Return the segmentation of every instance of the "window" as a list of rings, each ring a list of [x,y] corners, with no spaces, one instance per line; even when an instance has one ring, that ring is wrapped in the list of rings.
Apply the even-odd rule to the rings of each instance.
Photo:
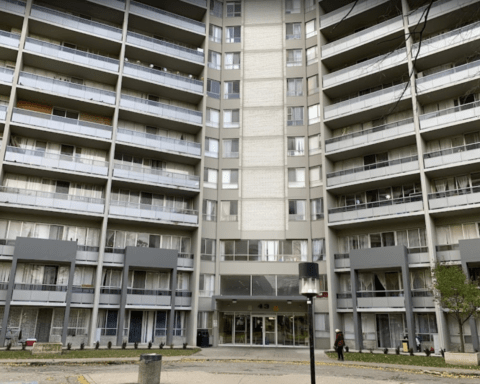
[[[289,221],[305,221],[306,219],[306,201],[304,200],[289,200]]]
[[[310,65],[315,63],[318,62],[318,46],[314,46],[309,48],[308,48],[306,52],[307,58],[307,65]]]
[[[232,26],[224,28],[226,29],[225,42],[228,43],[240,43],[241,41],[241,27],[239,26]]]
[[[207,329],[210,337],[212,337],[213,333],[213,312],[212,312],[200,311],[202,312],[198,312],[197,319],[197,329]],[[212,344],[212,341],[210,341],[210,344]]]
[[[300,0],[285,0],[285,10],[286,14],[291,14],[300,13],[301,9]]]
[[[201,260],[210,261],[215,261],[216,257],[216,240],[214,239],[210,239],[202,238],[201,241]]]
[[[204,221],[216,221],[217,202],[213,200],[209,200],[205,199],[203,201],[203,217]]]
[[[238,189],[238,170],[236,169],[232,169],[228,170],[222,170],[222,189]]]
[[[274,240],[225,240],[220,242],[221,261],[307,261],[307,240],[286,240],[282,241]]]
[[[89,319],[89,310],[85,309],[72,308],[70,311],[70,315],[68,325],[67,336],[85,336],[87,335]]]
[[[311,11],[315,10],[315,1],[317,0],[305,0],[305,13],[311,12]]]
[[[320,284],[319,291],[322,292],[328,292],[328,279],[326,274],[320,274],[319,277],[319,286]]]
[[[304,107],[288,107],[287,110],[287,125],[290,126],[297,126],[302,125],[304,124],[303,120],[303,116],[304,112],[303,111]]]
[[[238,158],[239,156],[239,139],[235,138],[236,139],[224,139],[223,142],[223,158]]]
[[[313,75],[315,76],[310,77],[307,79],[308,93],[309,96],[312,95],[319,93],[319,86],[318,75]]]
[[[286,40],[300,39],[301,37],[301,23],[287,23],[286,26]]]
[[[309,124],[314,124],[319,122],[320,120],[320,104],[316,104],[308,107],[308,114]]]
[[[288,171],[288,187],[291,188],[305,188],[305,168],[289,168]]]
[[[214,158],[218,158],[219,148],[219,139],[207,138],[205,140],[205,156]]]
[[[381,167],[388,166],[388,152],[384,152],[384,153],[375,154],[364,156],[364,166],[369,166],[368,169],[373,169]]]
[[[307,40],[309,38],[317,35],[316,24],[316,20],[314,19],[305,23],[305,30]]]
[[[302,64],[302,49],[288,49],[287,52],[287,67],[297,66],[301,66]]]
[[[321,138],[320,134],[318,134],[309,137],[309,155],[313,155],[317,154],[321,152]]]
[[[220,221],[227,221],[234,222],[238,221],[238,201],[222,201],[221,204],[221,212]]]
[[[206,111],[206,125],[211,127],[218,128],[219,128],[219,119],[220,111],[215,109],[207,108]]]
[[[322,170],[321,166],[313,166],[315,167],[311,167],[309,171],[310,181],[310,187],[314,187],[318,186],[322,184]]]
[[[241,17],[241,1],[227,1],[226,3],[227,15],[225,16],[230,17]]]
[[[208,53],[208,67],[214,69],[220,70],[221,68],[221,54],[217,52],[209,50]]]
[[[210,3],[210,14],[216,17],[221,18],[223,17],[223,2],[218,0],[211,0]]]
[[[70,111],[59,108],[54,107],[52,111],[52,113],[53,115],[67,118],[72,119],[78,120],[79,118],[79,113],[75,111]]]
[[[225,53],[225,69],[229,70],[236,69],[240,69],[240,54],[239,52],[236,52],[232,53]]]
[[[167,328],[167,312],[165,311],[157,311],[155,315],[156,315],[155,322],[155,337],[157,337],[166,336]]]
[[[303,96],[303,79],[301,78],[290,78],[292,79],[287,79],[287,96],[291,97],[298,96]]]
[[[240,97],[240,82],[241,81],[238,80],[234,81],[228,81],[224,82],[224,98],[227,99],[239,99]]]
[[[101,336],[116,336],[117,332],[118,314],[118,310],[109,310],[99,309],[98,319],[97,324],[97,328],[101,328]]]
[[[315,199],[311,199],[311,220],[314,221],[318,220],[323,219],[324,215],[323,202],[323,198],[319,198]]]
[[[312,249],[313,261],[320,261],[325,260],[325,239],[312,239]]]
[[[209,29],[209,40],[217,43],[221,43],[222,41],[222,28],[212,24],[210,24]]]
[[[305,138],[303,137],[288,137],[287,143],[288,147],[288,156],[303,156],[304,154],[304,148]]]
[[[220,82],[215,80],[209,79],[207,79],[207,94],[208,96],[213,98],[220,99]]]
[[[214,293],[214,289],[215,275],[211,274],[200,274],[199,279],[199,296],[202,297],[212,297]]]
[[[478,238],[477,227],[475,223],[470,223],[466,224],[462,224],[442,226],[436,228],[437,242],[438,245],[449,245],[458,244],[459,240],[465,239],[469,239]],[[437,251],[440,249],[437,245]]]
[[[176,336],[184,336],[185,334],[186,327],[185,320],[185,311],[177,311],[179,310],[175,311],[174,320],[173,335]]]
[[[433,342],[433,336],[438,333],[436,318],[435,314],[421,314],[417,313],[415,316],[415,328],[419,337],[422,342]]]
[[[218,170],[209,168],[205,168],[204,171],[204,187],[206,188],[217,189],[218,177]]]
[[[224,115],[223,124],[223,128],[237,128],[240,126],[239,122],[239,118],[240,114],[239,113],[239,109],[235,109],[233,110],[225,110],[223,111]]]

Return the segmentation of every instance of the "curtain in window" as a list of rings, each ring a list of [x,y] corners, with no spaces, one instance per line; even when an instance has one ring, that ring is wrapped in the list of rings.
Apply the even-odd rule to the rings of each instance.
[[[434,181],[435,187],[436,192],[445,192],[446,190],[447,185],[447,181],[446,179],[442,179],[440,180],[436,180]]]
[[[468,187],[469,187],[469,177],[466,175],[462,175],[464,176],[456,176],[455,179],[457,183],[458,189],[464,189]]]
[[[437,239],[436,240],[438,245],[447,245],[452,243],[452,241],[450,235],[450,229],[449,225],[444,227],[437,227],[436,230],[436,235]]]
[[[358,287],[360,291],[372,291],[373,289],[373,274],[371,273],[359,273],[358,276],[358,281],[359,287]]]
[[[0,282],[8,282],[9,280],[10,273],[11,269],[11,263],[9,262],[0,262]]]

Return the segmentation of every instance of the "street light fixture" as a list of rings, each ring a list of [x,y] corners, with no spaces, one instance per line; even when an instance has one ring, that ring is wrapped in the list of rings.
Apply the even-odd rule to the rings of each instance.
[[[307,297],[309,332],[310,358],[311,378],[311,384],[315,384],[315,362],[314,349],[313,326],[313,299],[319,292],[319,272],[318,263],[299,263],[299,293],[302,295]]]

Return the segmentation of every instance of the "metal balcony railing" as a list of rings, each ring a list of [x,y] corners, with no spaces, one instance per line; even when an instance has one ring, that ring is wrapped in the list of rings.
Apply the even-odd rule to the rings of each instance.
[[[0,44],[10,46],[15,48],[19,47],[20,37],[20,35],[15,33],[5,32],[7,31],[0,30]],[[1,1],[0,4],[2,4]]]
[[[221,255],[221,261],[244,261],[267,262],[298,262],[307,260],[307,255],[282,255],[278,254],[260,255],[237,254],[235,255]]]
[[[66,292],[68,287],[67,285],[44,284],[39,284],[19,283],[15,283],[14,285],[14,289],[19,290],[43,291],[54,292]]]
[[[476,143],[474,143],[460,146],[454,147],[447,149],[431,152],[424,154],[424,158],[427,159],[458,153],[460,153],[473,150],[480,149],[480,142]]]
[[[404,295],[404,290],[377,290],[373,291],[357,291],[357,297],[367,298],[370,297],[374,298],[379,297],[403,297]]]
[[[288,150],[288,156],[302,156],[306,153],[305,152],[304,150]]]
[[[182,1],[196,5],[200,7],[205,8],[207,7],[207,1],[205,0],[180,0]]]
[[[469,119],[475,117],[480,116],[480,109],[476,110],[480,105],[480,101],[471,103],[465,104],[451,108],[449,108],[434,112],[421,115],[419,116],[421,128],[422,129],[430,128],[430,124],[427,123],[428,120],[432,120],[440,117],[444,117],[445,122],[454,122]],[[448,116],[454,114],[456,116]]]
[[[450,0],[438,0],[433,2],[428,15],[428,20],[432,20],[433,18],[437,17],[442,14],[445,13],[462,8],[464,6],[472,4],[476,2],[476,0],[456,0],[454,3]],[[417,9],[411,13],[408,17],[408,21],[410,25],[415,25],[419,23],[424,21],[425,11],[428,5],[426,5]]]
[[[125,10],[125,0],[87,0],[87,1],[98,4],[104,5],[108,7],[110,7],[121,10]]]
[[[344,19],[346,20],[350,17],[363,12],[369,9],[384,3],[388,2],[388,0],[359,0],[352,9],[352,4],[348,4],[331,12],[325,14],[320,17],[320,21],[321,29],[339,22],[348,15],[348,18]]]
[[[11,83],[12,84],[14,71],[11,69],[4,67],[0,67],[0,82]]]
[[[127,290],[127,294],[138,295],[161,296],[171,296],[171,290],[150,289],[132,288],[128,288]]]
[[[221,215],[220,220],[220,221],[231,222],[238,222],[238,215],[233,214],[231,215]]]
[[[463,206],[475,204],[480,204],[480,186],[473,186],[475,187],[470,187],[452,190],[441,192],[430,193],[428,196],[430,209],[434,210],[435,209],[447,208],[459,206]]]
[[[22,1],[10,0],[2,0],[0,3],[0,9],[15,13],[25,15],[26,3]]]
[[[240,94],[238,93],[225,93],[224,95],[224,99],[238,99],[240,98]]]
[[[289,214],[289,221],[305,221],[306,219],[306,215],[304,214]]]
[[[78,293],[83,294],[81,293],[88,294],[92,294],[95,292],[95,288],[93,286],[89,287],[81,286],[72,286],[72,293]]]
[[[301,91],[293,90],[295,91],[287,91],[287,96],[290,97],[294,97],[303,96],[303,91],[299,90]]]
[[[339,213],[367,209],[372,208],[383,207],[401,204],[404,204],[412,202],[422,201],[422,196],[420,193],[419,195],[387,200],[373,202],[354,205],[334,208],[328,210],[329,214]]]

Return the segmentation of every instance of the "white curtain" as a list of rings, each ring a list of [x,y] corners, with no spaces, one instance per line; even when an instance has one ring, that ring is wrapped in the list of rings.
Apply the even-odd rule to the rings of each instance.
[[[11,263],[9,262],[0,262],[0,282],[8,282],[11,270]]]
[[[69,272],[69,267],[67,266],[60,266],[58,269],[57,281],[57,285],[66,285],[68,284]]]
[[[436,180],[434,181],[436,192],[444,192],[446,191],[447,181],[446,179],[442,179],[440,180]]]
[[[436,240],[438,245],[447,245],[452,243],[451,241],[450,232],[450,228],[449,226],[445,226],[443,227],[437,227],[436,230],[436,234],[437,238]]]
[[[185,273],[181,273],[181,272],[177,274],[177,290],[189,290],[189,275]]]
[[[158,288],[162,290],[166,290],[170,289],[170,274],[165,272],[161,272],[163,273],[159,273],[159,284]]]

